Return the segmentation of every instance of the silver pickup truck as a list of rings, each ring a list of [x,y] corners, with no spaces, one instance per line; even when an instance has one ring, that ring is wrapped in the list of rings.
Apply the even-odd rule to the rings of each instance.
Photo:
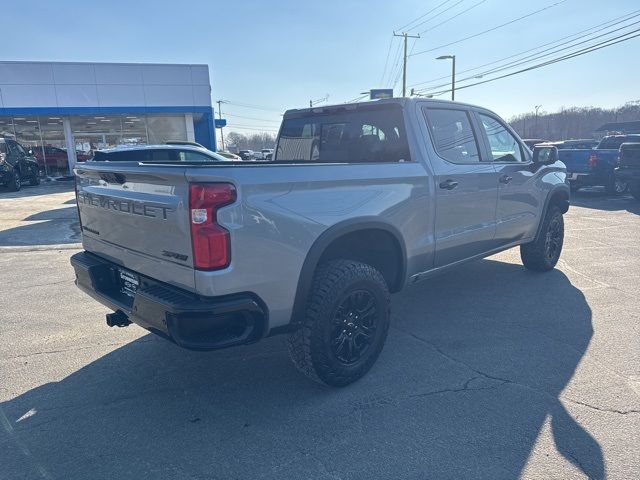
[[[407,98],[286,111],[272,162],[227,162],[205,150],[187,146],[152,146],[97,154],[95,159],[76,168],[77,199],[85,251],[72,256],[78,287],[115,312],[106,316],[110,327],[135,323],[186,348],[208,350],[255,342],[271,334],[288,333],[290,354],[297,368],[314,380],[335,386],[347,385],[364,375],[377,359],[385,342],[390,320],[390,294],[463,263],[519,245],[524,266],[533,271],[547,271],[555,267],[564,241],[563,215],[570,205],[565,169],[552,146],[529,150],[505,122],[487,109],[460,103]]]

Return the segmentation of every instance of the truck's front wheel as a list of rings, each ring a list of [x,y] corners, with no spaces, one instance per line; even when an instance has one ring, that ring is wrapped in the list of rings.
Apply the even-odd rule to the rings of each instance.
[[[333,386],[345,386],[359,379],[372,367],[382,350],[389,328],[390,300],[387,284],[379,271],[369,265],[349,260],[334,260],[320,265],[316,272],[305,315],[290,335],[288,344],[291,358],[298,369],[313,380]]]
[[[549,207],[543,220],[540,233],[535,241],[520,246],[520,252],[522,261],[525,267],[530,270],[543,272],[553,269],[558,262],[562,249],[564,237],[564,224],[562,212],[557,206],[553,205]]]

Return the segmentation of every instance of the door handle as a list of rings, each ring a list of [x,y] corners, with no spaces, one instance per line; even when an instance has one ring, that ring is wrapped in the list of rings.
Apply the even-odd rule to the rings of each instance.
[[[513,178],[507,175],[503,175],[499,178],[499,182],[504,184],[508,184]]]
[[[451,190],[457,187],[459,183],[450,179],[449,179],[445,181],[444,181],[439,184],[439,187],[442,189]]]

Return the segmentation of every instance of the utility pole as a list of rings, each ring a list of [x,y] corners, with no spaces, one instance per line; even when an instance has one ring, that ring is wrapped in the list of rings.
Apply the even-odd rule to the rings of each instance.
[[[404,43],[403,66],[403,81],[402,96],[405,97],[406,95],[406,90],[407,68],[407,58],[408,54],[407,49],[408,38],[414,38],[418,39],[421,37],[418,35],[410,35],[406,33],[399,34],[393,33],[393,37],[404,37]]]
[[[218,100],[216,103],[218,104],[218,108],[219,118],[222,119],[221,104],[223,103],[227,103],[223,100]],[[221,144],[223,152],[225,150],[224,145],[224,141],[223,128],[221,125],[220,129],[221,133]]]

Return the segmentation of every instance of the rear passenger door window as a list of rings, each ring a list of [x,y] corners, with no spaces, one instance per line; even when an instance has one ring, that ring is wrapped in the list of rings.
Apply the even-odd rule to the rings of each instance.
[[[498,120],[490,116],[482,114],[478,114],[479,119],[485,135],[494,162],[498,162],[519,163],[527,161],[523,153],[521,145],[514,135]]]
[[[478,145],[471,122],[469,115],[465,110],[447,109],[424,108],[423,111],[425,115],[434,146],[439,156],[450,162],[458,164],[474,164],[481,161]]]

